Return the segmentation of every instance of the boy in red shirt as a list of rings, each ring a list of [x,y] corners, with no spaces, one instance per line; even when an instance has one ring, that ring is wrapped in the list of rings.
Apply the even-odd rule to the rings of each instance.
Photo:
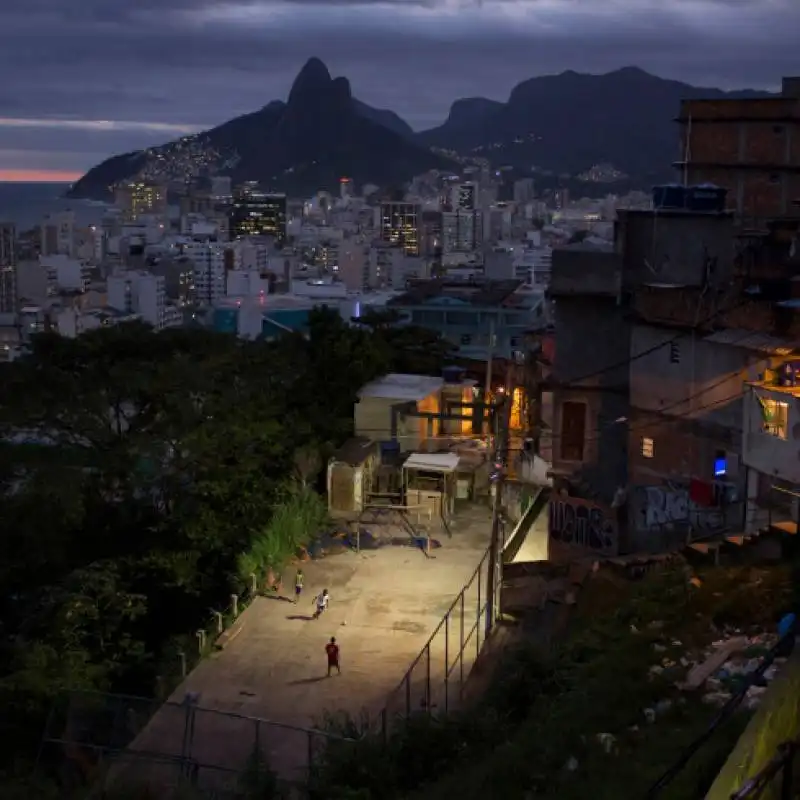
[[[339,662],[339,646],[337,645],[335,637],[331,637],[330,642],[326,645],[325,650],[327,655],[328,663],[327,676],[330,677],[332,669],[335,668],[338,674],[341,674]]]

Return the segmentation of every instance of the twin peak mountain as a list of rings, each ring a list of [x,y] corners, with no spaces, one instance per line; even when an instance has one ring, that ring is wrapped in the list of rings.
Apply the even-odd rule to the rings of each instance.
[[[632,66],[599,76],[569,72],[530,79],[516,85],[506,103],[479,97],[457,100],[442,126],[417,133],[393,111],[373,108],[353,97],[347,78],[332,78],[324,63],[313,57],[301,69],[285,102],[277,101],[197,135],[189,146],[199,151],[214,152],[220,173],[231,175],[234,183],[254,179],[268,188],[307,196],[321,189],[334,190],[344,175],[357,184],[398,185],[429,169],[456,171],[459,165],[443,151],[490,159],[495,167],[511,167],[524,173],[534,165],[557,174],[576,174],[599,162],[611,162],[619,171],[643,180],[659,180],[667,176],[678,138],[672,122],[682,98],[757,96],[767,93],[748,91],[729,93],[658,78]],[[170,180],[169,165],[174,157],[176,171],[185,167],[186,142],[170,142],[156,148],[112,157],[92,169],[71,188],[69,196],[107,199],[112,184],[153,173],[154,163],[167,164],[164,178]]]

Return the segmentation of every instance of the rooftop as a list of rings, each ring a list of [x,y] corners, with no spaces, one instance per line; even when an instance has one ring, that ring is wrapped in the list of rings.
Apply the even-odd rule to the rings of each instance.
[[[523,280],[452,280],[441,279],[433,280],[410,281],[410,289],[388,302],[390,306],[409,306],[425,304],[440,297],[452,297],[475,306],[487,307],[507,304],[516,290],[523,284]]]
[[[333,454],[331,460],[335,462],[339,462],[347,464],[351,466],[357,466],[363,463],[366,459],[375,449],[376,445],[374,441],[366,437],[357,436],[349,439]]]
[[[745,349],[780,356],[786,356],[800,349],[800,342],[783,340],[766,334],[732,328],[715,332],[705,337],[705,341],[721,344],[731,345]]]
[[[360,390],[358,394],[359,399],[372,398],[392,399],[402,401],[412,401],[417,402],[440,390],[444,384],[443,378],[409,374],[392,373],[369,383]]]

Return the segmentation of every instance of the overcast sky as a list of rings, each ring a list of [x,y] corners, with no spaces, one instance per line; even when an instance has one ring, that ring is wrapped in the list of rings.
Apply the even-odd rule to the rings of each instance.
[[[725,88],[778,88],[781,75],[799,73],[796,32],[800,30],[800,0],[388,0],[384,2],[313,0],[0,0],[0,179],[47,177],[73,178],[108,155],[165,141],[185,131],[211,125],[285,97],[298,68],[311,56],[323,58],[333,74],[349,77],[355,96],[369,104],[394,109],[418,130],[442,122],[454,98],[480,95],[504,101],[515,84],[528,77],[567,70],[602,72],[633,64],[661,76]]]

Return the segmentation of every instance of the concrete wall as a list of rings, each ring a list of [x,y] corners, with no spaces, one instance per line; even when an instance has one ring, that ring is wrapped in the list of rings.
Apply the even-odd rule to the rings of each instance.
[[[553,467],[557,474],[573,475],[591,489],[596,498],[610,503],[617,488],[627,483],[627,425],[615,422],[629,415],[627,361],[630,351],[630,327],[623,310],[613,299],[574,296],[556,298],[555,317],[558,340],[551,378],[553,382]],[[582,462],[564,459],[562,449],[562,410],[564,402],[581,402],[586,404],[585,446]],[[588,375],[593,376],[575,385],[570,384]]]
[[[625,285],[636,285],[644,283],[664,283],[701,286],[706,279],[708,258],[717,259],[712,279],[716,285],[725,285],[731,278],[735,248],[733,215],[703,214],[685,212],[628,210],[618,212],[615,240],[617,249],[624,254]]]
[[[607,252],[580,245],[573,245],[553,250],[550,291],[553,297],[576,294],[585,295],[600,295],[618,297],[621,289],[622,263],[620,256],[613,252]]]
[[[768,365],[769,359],[740,347],[710,341],[687,334],[676,338],[676,331],[640,324],[633,327],[631,354],[649,353],[631,361],[631,402],[629,454],[629,534],[635,550],[646,550],[678,544],[690,533],[699,536],[726,528],[738,530],[742,525],[746,475],[741,463],[742,395],[745,380],[754,379]],[[713,485],[713,503],[696,504],[689,493],[692,478]],[[725,455],[725,474],[719,474],[718,456]]]

